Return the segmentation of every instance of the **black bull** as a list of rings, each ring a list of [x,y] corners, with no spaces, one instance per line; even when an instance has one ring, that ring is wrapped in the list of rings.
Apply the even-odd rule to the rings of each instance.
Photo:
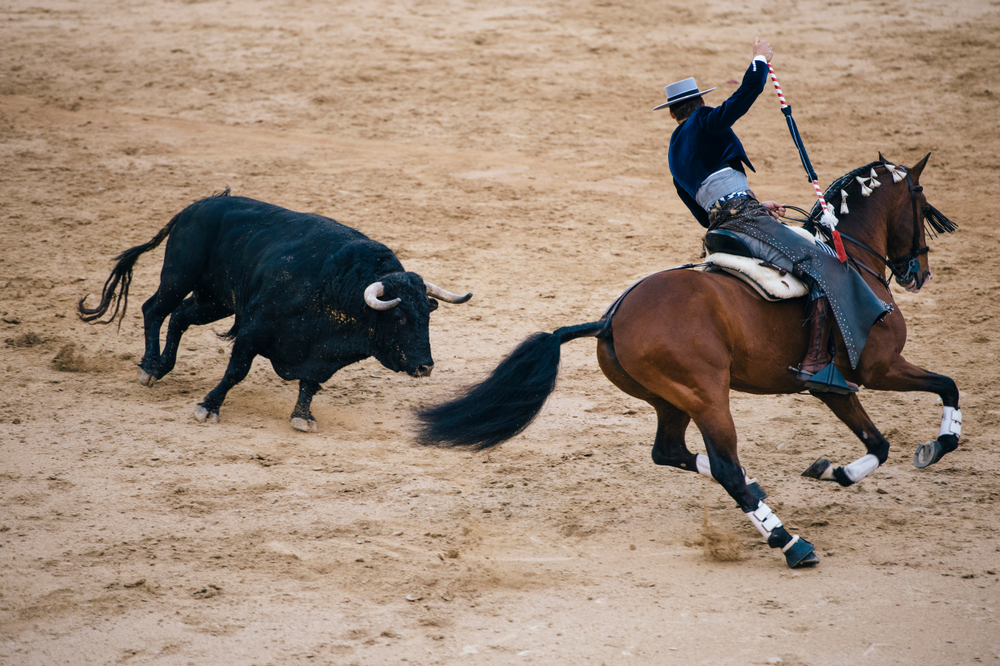
[[[430,312],[438,306],[434,297],[450,303],[465,303],[472,295],[458,296],[433,285],[405,270],[391,250],[357,231],[320,215],[296,212],[252,199],[228,196],[229,191],[195,202],[179,213],[149,242],[122,252],[102,291],[101,302],[94,308],[84,307],[85,296],[77,305],[82,320],[106,324],[124,317],[133,267],[140,255],[156,247],[168,237],[158,290],[143,304],[145,351],[139,366],[139,382],[148,387],[173,369],[181,336],[191,325],[204,325],[235,314],[234,326],[223,336],[233,340],[230,361],[221,382],[196,406],[196,418],[217,422],[220,407],[230,389],[245,378],[256,355],[268,358],[277,374],[285,380],[299,380],[299,396],[291,417],[292,426],[300,430],[316,430],[316,423],[309,410],[313,396],[338,369],[372,356],[391,370],[419,377],[429,375],[433,366],[428,329]],[[160,330],[166,317],[170,317],[162,354],[160,350]],[[107,321],[98,320],[115,305]]]

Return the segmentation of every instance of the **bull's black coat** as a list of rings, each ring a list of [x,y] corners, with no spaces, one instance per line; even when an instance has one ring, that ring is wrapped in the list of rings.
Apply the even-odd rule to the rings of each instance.
[[[372,355],[388,368],[415,376],[428,375],[433,365],[428,334],[429,314],[437,305],[421,277],[405,270],[390,249],[355,230],[320,215],[296,212],[248,198],[228,196],[227,192],[195,202],[176,215],[151,241],[120,253],[117,264],[104,286],[101,303],[96,308],[77,306],[84,321],[96,321],[115,305],[108,324],[125,311],[133,267],[139,256],[167,240],[159,288],[144,304],[145,352],[140,365],[140,382],[149,385],[172,370],[181,336],[189,326],[206,324],[235,314],[235,322],[226,336],[234,340],[230,361],[222,381],[206,397],[195,414],[214,420],[228,391],[245,377],[255,356],[265,356],[282,379],[300,381],[299,399],[291,416],[296,427],[316,428],[309,409],[313,394],[339,369]],[[384,300],[401,299],[397,306],[380,312],[366,305],[365,287],[381,281]],[[158,334],[167,315],[170,319],[162,353]]]

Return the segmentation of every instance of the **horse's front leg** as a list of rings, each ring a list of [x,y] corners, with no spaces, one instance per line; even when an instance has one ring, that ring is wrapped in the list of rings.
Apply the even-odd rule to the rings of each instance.
[[[847,425],[866,447],[866,455],[846,466],[836,467],[825,457],[820,457],[808,468],[803,472],[802,476],[824,480],[836,481],[842,486],[849,486],[870,475],[887,459],[890,444],[876,428],[861,404],[856,394],[845,395],[829,393],[813,393],[813,395],[825,403],[838,418]]]
[[[919,468],[924,468],[940,460],[944,455],[953,451],[957,448],[961,432],[962,415],[959,406],[959,392],[955,383],[950,377],[930,372],[908,362],[899,355],[884,373],[863,374],[862,381],[866,387],[871,389],[902,392],[919,391],[935,393],[940,397],[943,404],[943,411],[941,424],[937,438],[918,446],[914,458],[914,465]]]

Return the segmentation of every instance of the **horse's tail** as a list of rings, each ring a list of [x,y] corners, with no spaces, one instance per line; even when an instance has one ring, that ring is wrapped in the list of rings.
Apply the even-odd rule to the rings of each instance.
[[[149,242],[125,250],[113,259],[118,261],[102,288],[101,301],[93,308],[86,308],[84,303],[89,294],[80,299],[77,308],[79,318],[88,323],[107,324],[113,323],[117,316],[119,323],[119,328],[127,310],[128,293],[134,265],[141,255],[157,247],[169,234],[183,212],[176,214]],[[99,321],[111,307],[113,302],[114,307],[109,318],[104,321]]]
[[[418,430],[418,440],[421,444],[481,449],[490,448],[511,438],[523,431],[534,419],[555,387],[562,344],[576,338],[596,336],[605,325],[600,321],[561,328],[551,333],[536,333],[524,341],[506,358],[502,361],[487,379],[448,402],[418,410],[417,416],[421,424]]]

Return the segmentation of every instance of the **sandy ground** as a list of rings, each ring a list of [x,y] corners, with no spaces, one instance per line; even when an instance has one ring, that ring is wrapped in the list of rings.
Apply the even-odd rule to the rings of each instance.
[[[1000,16],[997,2],[635,1],[410,0],[405,2],[5,0],[0,12],[0,664],[1000,664],[1000,410],[996,201],[1000,172]],[[962,228],[931,243],[934,280],[918,296],[893,288],[909,324],[908,359],[958,381],[965,421],[961,448],[926,471],[912,467],[914,447],[937,434],[941,410],[931,395],[863,393],[863,402],[893,446],[888,464],[855,488],[844,489],[798,476],[820,454],[844,464],[862,455],[860,443],[811,396],[732,396],[744,463],[766,488],[783,520],[815,543],[823,562],[813,570],[793,571],[762,543],[717,484],[649,461],[655,418],[650,407],[619,392],[599,373],[592,340],[565,345],[559,387],[536,424],[490,454],[420,449],[412,442],[413,410],[479,378],[528,333],[596,319],[619,292],[645,274],[696,259],[702,233],[672,191],[666,161],[670,118],[652,111],[668,82],[693,74],[720,102],[742,76],[755,34],[772,40],[779,75],[823,184],[882,153],[908,166],[934,151],[922,180],[930,201]],[[298,387],[280,380],[262,358],[226,402],[217,426],[195,422],[192,407],[220,378],[228,357],[227,320],[188,332],[175,371],[149,390],[134,381],[143,341],[139,304],[155,290],[163,248],[139,261],[122,330],[84,325],[74,315],[78,298],[99,291],[116,253],[148,240],[184,205],[229,186],[238,194],[333,217],[393,247],[407,268],[452,291],[476,293],[467,306],[443,306],[431,318],[436,370],[426,381],[395,375],[371,359],[337,373],[313,402],[319,433],[298,434],[287,423]],[[758,168],[751,185],[763,196],[807,207],[813,199],[771,90],[736,127]],[[720,562],[704,544],[728,545],[739,560]]]

